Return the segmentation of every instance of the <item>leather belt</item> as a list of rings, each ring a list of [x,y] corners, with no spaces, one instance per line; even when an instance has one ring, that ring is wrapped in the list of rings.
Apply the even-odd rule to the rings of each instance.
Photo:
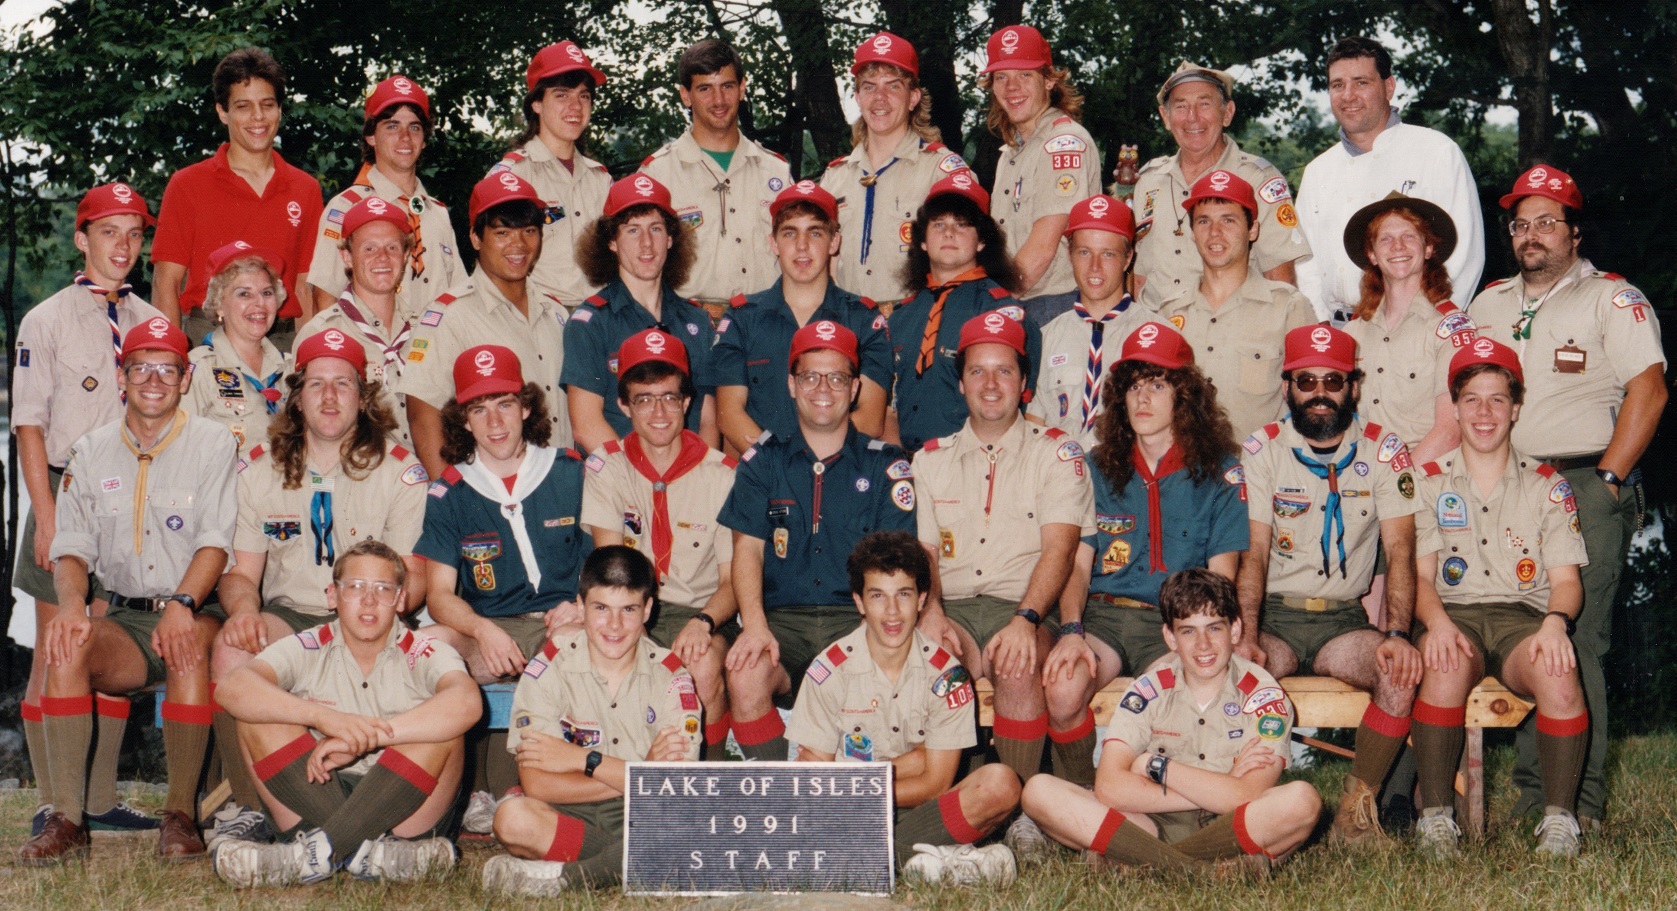
[[[1311,612],[1326,612],[1332,610],[1343,610],[1361,606],[1360,602],[1321,598],[1300,598],[1283,596],[1279,599],[1284,607]]]
[[[148,598],[134,597],[117,594],[113,594],[109,596],[109,604],[111,609],[126,609],[151,613],[160,612],[168,601],[167,597]]]
[[[1595,468],[1604,454],[1604,451],[1592,454],[1566,457],[1541,459],[1541,461],[1559,471],[1567,471],[1582,468]]]

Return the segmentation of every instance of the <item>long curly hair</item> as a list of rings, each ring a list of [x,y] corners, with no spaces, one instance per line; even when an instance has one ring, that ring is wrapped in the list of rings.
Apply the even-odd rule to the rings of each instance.
[[[475,438],[467,424],[467,409],[478,398],[462,403],[451,398],[441,411],[443,435],[441,458],[450,465],[471,462],[475,457],[477,447]],[[545,398],[539,386],[528,381],[517,394],[520,404],[530,412],[522,423],[521,436],[528,445],[547,446],[551,440],[552,428]]]
[[[1046,79],[1054,82],[1049,91],[1049,106],[1080,122],[1084,104],[1084,96],[1071,81],[1071,73],[1068,68],[1045,65],[1036,70]],[[984,74],[979,81],[980,87],[991,99],[986,115],[986,125],[990,132],[1009,144],[1015,142],[1019,132],[1008,117],[1005,108],[991,90],[993,74]]]
[[[649,212],[657,212],[662,215],[666,230],[673,241],[664,265],[661,279],[664,287],[672,290],[685,285],[696,259],[696,245],[691,235],[677,218],[649,203],[643,203],[626,208],[612,216],[599,216],[578,239],[575,248],[575,260],[591,284],[601,287],[619,279],[619,259],[609,245],[616,239],[620,227],[634,218]]]
[[[269,285],[275,292],[276,315],[288,297],[282,280],[270,271],[268,264],[259,256],[251,255],[238,258],[227,263],[222,270],[209,279],[204,300],[204,314],[218,319],[222,314],[222,299],[241,275],[252,273],[261,273],[268,276]]]
[[[1364,269],[1360,285],[1360,297],[1353,313],[1354,319],[1372,320],[1383,300],[1386,289],[1385,280],[1378,268]],[[1387,218],[1398,217],[1415,227],[1422,239],[1424,245],[1437,249],[1440,239],[1424,218],[1410,208],[1398,206],[1374,219],[1367,232],[1365,253],[1372,255],[1376,228]],[[1422,289],[1430,303],[1436,304],[1451,298],[1453,287],[1444,264],[1435,254],[1426,258],[1422,280]]]
[[[391,410],[382,400],[383,383],[358,377],[359,409],[355,428],[341,444],[340,455],[343,472],[352,480],[363,480],[382,463],[387,447],[387,437],[395,433],[397,422]],[[288,390],[282,410],[269,425],[269,446],[272,457],[282,469],[285,489],[300,488],[307,465],[306,425],[302,415],[300,391],[304,381],[303,370],[286,375],[285,382]]]
[[[888,75],[901,75],[906,81],[910,91],[921,90],[921,100],[910,113],[908,125],[910,130],[928,143],[942,142],[941,130],[933,124],[931,117],[932,102],[930,92],[924,89],[917,77],[894,65],[878,61],[865,65],[855,78],[858,86],[861,80],[882,72]],[[852,146],[860,146],[866,137],[866,126],[863,118],[859,116],[851,124]]]
[[[1121,495],[1135,472],[1131,454],[1137,437],[1130,423],[1124,393],[1136,383],[1162,376],[1174,392],[1172,430],[1174,447],[1179,451],[1192,482],[1202,483],[1220,473],[1224,460],[1238,451],[1233,429],[1224,409],[1218,404],[1215,384],[1193,364],[1171,370],[1142,361],[1128,360],[1115,364],[1102,387],[1103,412],[1096,419],[1097,442],[1090,456],[1114,492]]]
[[[1014,261],[1007,253],[1005,235],[993,218],[969,199],[955,194],[943,194],[928,200],[921,206],[912,225],[908,257],[898,279],[914,294],[925,290],[930,269],[929,255],[923,248],[930,223],[945,215],[951,215],[978,229],[978,241],[983,245],[977,254],[977,264],[984,268],[989,278],[1015,295],[1021,290],[1022,278]]]

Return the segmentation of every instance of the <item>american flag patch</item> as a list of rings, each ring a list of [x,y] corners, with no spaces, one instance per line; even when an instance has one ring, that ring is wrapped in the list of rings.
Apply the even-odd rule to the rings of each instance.
[[[592,310],[586,307],[580,307],[572,313],[571,318],[572,322],[589,322],[592,318]]]
[[[539,657],[528,660],[524,671],[524,675],[533,679],[538,679],[549,665],[546,661]]]
[[[321,646],[315,633],[312,629],[299,632],[296,635],[303,647],[309,650],[318,650]]]
[[[586,460],[585,464],[588,469],[595,473],[602,471],[605,466],[604,460],[597,454],[590,454]]]
[[[422,314],[421,324],[430,327],[435,327],[439,325],[443,315],[442,311],[433,309],[429,309]]]
[[[328,220],[333,223],[342,225],[346,212],[333,208],[328,211]]]
[[[437,481],[432,483],[428,489],[428,495],[432,497],[443,497],[449,489],[447,484],[441,481]]]
[[[1247,437],[1243,444],[1243,448],[1248,452],[1252,454],[1257,454],[1263,447],[1263,442],[1254,434]]]
[[[826,664],[818,659],[810,664],[806,674],[815,684],[819,685],[824,683],[831,675],[831,670]]]

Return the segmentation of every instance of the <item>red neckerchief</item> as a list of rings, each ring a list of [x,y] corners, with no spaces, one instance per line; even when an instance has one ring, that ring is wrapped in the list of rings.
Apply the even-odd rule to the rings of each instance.
[[[1170,474],[1185,467],[1180,453],[1173,444],[1160,460],[1157,473],[1153,473],[1149,468],[1139,446],[1135,444],[1132,448],[1132,463],[1138,475],[1145,484],[1148,500],[1150,572],[1158,573],[1169,572],[1162,555],[1163,524],[1158,482]]]
[[[679,453],[667,473],[660,475],[647,457],[639,436],[633,432],[623,440],[623,451],[631,466],[653,484],[653,504],[652,539],[655,562],[661,580],[668,575],[673,544],[673,536],[668,507],[667,487],[703,462],[710,447],[695,433],[685,430],[681,433]]]
[[[943,285],[934,285],[931,274],[926,275],[927,293],[932,294],[934,298],[926,323],[916,364],[916,376],[921,376],[930,367],[935,355],[943,311],[949,294],[962,284],[987,277],[987,273],[981,265],[959,274]]]

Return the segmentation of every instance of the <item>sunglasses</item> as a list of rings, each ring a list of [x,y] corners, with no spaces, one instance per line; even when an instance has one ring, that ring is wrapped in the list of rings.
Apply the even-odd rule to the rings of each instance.
[[[1295,374],[1292,381],[1296,388],[1305,393],[1314,393],[1319,386],[1328,393],[1338,393],[1344,389],[1348,380],[1344,374],[1334,373],[1324,376],[1319,376],[1312,374]]]

